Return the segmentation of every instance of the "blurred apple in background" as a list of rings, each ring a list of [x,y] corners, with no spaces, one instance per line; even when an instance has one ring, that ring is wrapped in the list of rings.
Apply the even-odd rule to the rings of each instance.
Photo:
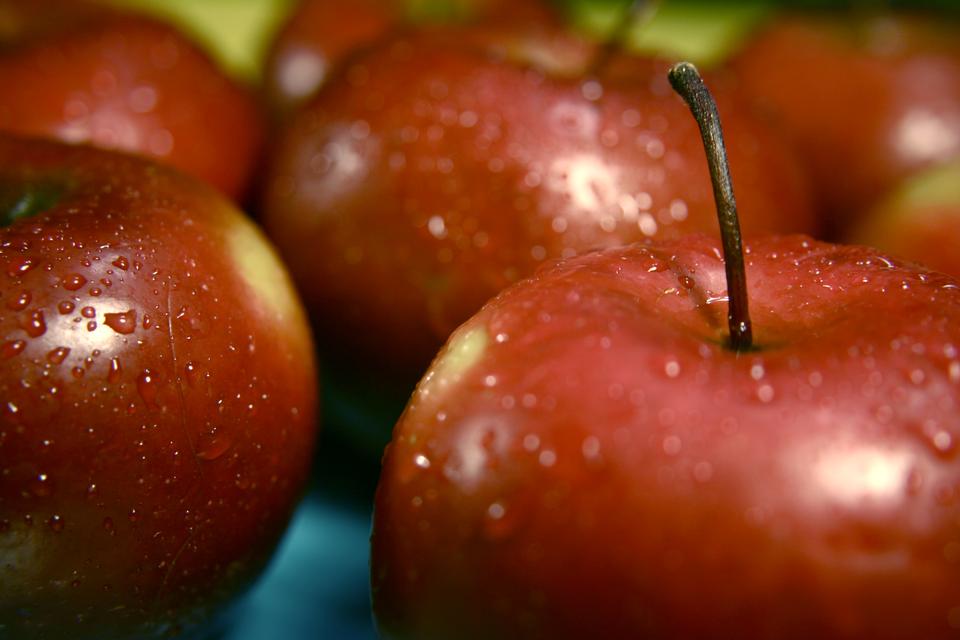
[[[312,314],[322,352],[337,362],[377,362],[378,376],[407,379],[407,393],[449,333],[494,294],[552,259],[650,237],[673,238],[696,230],[716,230],[711,188],[696,127],[665,81],[666,65],[647,59],[614,57],[595,75],[589,74],[590,57],[575,60],[577,66],[544,69],[541,61],[554,62],[547,39],[545,48],[517,46],[524,32],[448,28],[409,34],[358,54],[283,129],[269,165],[261,220],[287,262]],[[810,231],[813,218],[805,183],[795,159],[775,133],[756,120],[727,92],[733,172],[739,180],[744,223],[749,234],[781,230]]]
[[[624,31],[622,43],[624,49],[633,53],[689,60],[704,68],[717,66],[723,63],[773,11],[774,2],[718,2],[710,0],[651,0],[642,8]],[[630,4],[630,0],[554,0],[562,13],[575,29],[595,39],[602,40],[618,29],[625,8]]]
[[[317,383],[307,322],[286,273],[261,233],[214,190],[169,169],[124,155],[50,142],[0,137],[0,512],[0,636],[19,638],[150,638],[192,632],[211,623],[220,607],[247,587],[265,565],[305,485],[314,443]]]
[[[74,143],[85,143],[143,154],[168,163],[205,180],[237,200],[247,194],[264,138],[262,116],[253,94],[224,75],[198,47],[171,26],[149,18],[92,3],[49,0],[28,3],[0,0],[3,28],[0,32],[0,83],[4,88],[0,111],[0,130],[27,135],[43,135]]]
[[[413,26],[494,22],[526,23],[533,24],[555,21],[556,16],[548,0],[357,0],[347,3],[336,0],[301,0],[274,40],[267,58],[264,83],[268,99],[277,114],[286,114],[315,93],[325,82],[336,67],[352,54],[375,43],[385,37]]]
[[[744,90],[789,134],[805,157],[834,233],[844,234],[844,228],[874,202],[909,175],[925,167],[945,161],[960,154],[960,41],[955,20],[884,12],[842,14],[821,13],[783,16],[770,23],[731,63]]]
[[[921,263],[960,278],[960,160],[924,171],[907,179],[903,186],[881,200],[848,235],[851,241],[877,247],[906,259]]]
[[[277,29],[295,5],[295,0],[105,0],[119,7],[131,8],[149,13],[176,24],[203,44],[214,58],[235,77],[251,82],[258,82],[261,76],[266,50]]]

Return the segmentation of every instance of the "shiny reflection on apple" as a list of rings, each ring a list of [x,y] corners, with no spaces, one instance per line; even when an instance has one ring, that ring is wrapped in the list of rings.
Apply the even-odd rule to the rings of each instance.
[[[618,204],[617,185],[620,179],[619,172],[604,162],[596,154],[575,154],[567,156],[563,156],[553,161],[549,174],[548,187],[560,195],[569,197],[578,214],[600,217],[607,211]]]
[[[895,508],[904,500],[917,460],[915,445],[907,442],[887,443],[882,445],[864,442],[853,433],[818,440],[792,452],[790,463],[796,482],[808,503],[815,508],[839,506],[855,509],[860,507]]]
[[[42,338],[53,348],[68,346],[75,354],[99,352],[105,354],[122,347],[123,343],[130,339],[135,339],[135,330],[125,336],[106,324],[107,314],[125,314],[133,310],[138,320],[143,317],[143,311],[130,306],[129,302],[123,302],[107,298],[98,297],[86,299],[76,303],[77,316],[61,316],[54,322],[48,321],[48,328]],[[89,318],[80,314],[82,309],[91,308],[96,311]]]
[[[912,162],[917,162],[943,160],[956,153],[960,145],[960,113],[954,114],[952,119],[934,111],[917,108],[909,111],[892,131],[894,146],[900,155]]]
[[[444,471],[445,476],[468,494],[474,492],[484,481],[486,472],[497,467],[496,460],[508,452],[512,439],[510,425],[500,416],[479,416],[466,421],[461,425]]]

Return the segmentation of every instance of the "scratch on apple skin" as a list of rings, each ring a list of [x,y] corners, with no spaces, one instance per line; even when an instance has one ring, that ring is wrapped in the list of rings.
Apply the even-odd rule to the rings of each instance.
[[[167,335],[169,348],[179,401],[179,410],[181,426],[191,452],[191,456],[201,478],[204,474],[204,469],[198,458],[196,448],[189,431],[186,415],[185,398],[175,345],[172,306],[172,291],[171,284],[168,279],[167,286]]]
[[[196,536],[200,530],[200,526],[193,527],[174,555],[168,566],[163,578],[154,598],[154,602],[158,602],[165,591],[171,577],[174,569],[179,559],[190,543]]]

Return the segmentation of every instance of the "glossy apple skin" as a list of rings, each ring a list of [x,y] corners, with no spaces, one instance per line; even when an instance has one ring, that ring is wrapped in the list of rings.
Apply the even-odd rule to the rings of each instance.
[[[416,4],[430,4],[431,0],[355,0],[344,2],[337,0],[301,0],[274,39],[267,56],[264,82],[268,100],[274,112],[281,116],[287,115],[323,86],[336,68],[352,54],[375,43],[393,33],[408,27],[417,20]],[[547,0],[454,0],[446,4],[446,10],[434,16],[422,15],[420,19],[432,23],[495,22],[499,21],[550,22],[557,19]],[[434,3],[439,8],[443,3]]]
[[[264,227],[280,249],[327,343],[350,354],[371,353],[383,367],[416,372],[417,379],[450,332],[504,287],[532,272],[546,260],[654,236],[662,238],[718,229],[700,136],[683,103],[668,88],[665,63],[619,59],[610,68],[612,78],[601,83],[541,72],[515,61],[513,56],[535,57],[515,41],[493,55],[485,48],[498,37],[490,30],[431,33],[403,37],[356,57],[281,133],[268,173],[262,211]],[[814,216],[796,160],[767,129],[740,110],[730,94],[721,91],[733,169],[747,233],[810,228]]]
[[[0,141],[0,195],[36,190],[61,193],[53,207],[0,230],[0,531],[0,636],[16,638],[152,638],[194,631],[248,585],[266,563],[306,482],[315,434],[316,384],[311,342],[304,316],[283,268],[258,230],[211,188],[155,164],[111,152],[3,137]]]
[[[960,435],[960,283],[943,275],[904,266],[870,249],[818,243],[800,235],[748,242],[748,282],[758,350],[738,355],[725,347],[725,284],[718,242],[696,235],[684,241],[607,250],[562,262],[503,292],[456,332],[421,382],[393,435],[377,492],[372,542],[373,602],[384,638],[636,638],[853,639],[954,637],[960,624],[960,523],[958,439]]]
[[[175,166],[214,185],[235,200],[247,195],[265,139],[263,116],[252,92],[229,79],[196,44],[167,24],[143,16],[107,9],[85,2],[66,3],[46,0],[37,4],[0,0],[0,14],[13,26],[0,30],[0,83],[4,88],[0,112],[0,130],[23,135],[42,136],[138,153]]]
[[[888,15],[844,18],[815,14],[808,16],[789,16],[773,22],[754,39],[731,64],[744,91],[791,136],[809,166],[818,195],[832,223],[842,233],[848,224],[905,177],[925,167],[960,155],[960,41],[952,24],[916,17]]]

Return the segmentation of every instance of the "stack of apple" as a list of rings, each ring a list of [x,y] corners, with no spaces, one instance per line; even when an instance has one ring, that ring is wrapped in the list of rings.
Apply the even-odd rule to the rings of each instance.
[[[0,82],[16,88],[0,99],[0,129],[122,149],[171,162],[239,200],[259,186],[258,215],[302,294],[322,359],[353,397],[344,406],[360,414],[391,393],[411,398],[385,453],[373,529],[372,581],[375,615],[385,638],[948,638],[960,630],[960,461],[960,282],[872,249],[813,240],[863,238],[914,259],[957,258],[942,242],[955,228],[960,143],[960,62],[955,28],[919,18],[787,18],[769,23],[708,78],[723,120],[724,136],[694,69],[622,51],[623,24],[599,40],[578,35],[549,0],[301,0],[277,34],[265,62],[263,93],[269,128],[250,94],[222,76],[194,46],[160,23],[110,8],[65,0],[0,1]],[[268,244],[214,190],[159,165],[103,151],[4,137],[0,148],[0,340],[0,631],[19,637],[142,637],[195,632],[262,567],[303,485],[313,439],[316,384],[307,322]],[[640,32],[657,27],[645,3],[623,3],[613,12]],[[250,180],[266,130],[274,135],[255,185]],[[392,420],[356,437],[381,446]],[[339,428],[361,430],[363,422],[338,416]]]
[[[374,519],[372,573],[375,614],[385,637],[946,638],[960,630],[956,438],[960,435],[960,298],[957,281],[870,249],[825,244],[804,236],[760,238],[762,233],[803,231],[845,236],[898,180],[957,151],[956,40],[940,44],[923,35],[945,27],[893,18],[852,27],[854,45],[881,28],[896,52],[867,53],[866,71],[845,67],[842,52],[818,58],[794,40],[777,49],[777,23],[711,80],[724,118],[730,164],[747,237],[744,287],[755,313],[754,339],[731,345],[727,323],[731,258],[720,251],[716,230],[711,185],[696,126],[666,81],[666,66],[573,38],[554,23],[502,16],[493,2],[481,23],[387,33],[385,27],[337,66],[301,46],[291,58],[308,79],[286,69],[289,88],[322,83],[319,93],[286,111],[265,183],[263,222],[290,264],[332,362],[352,361],[381,380],[421,369],[436,347],[459,325],[414,392],[385,454]],[[921,76],[913,103],[883,75],[898,75],[897,63]],[[765,47],[797,58],[793,68]]]

